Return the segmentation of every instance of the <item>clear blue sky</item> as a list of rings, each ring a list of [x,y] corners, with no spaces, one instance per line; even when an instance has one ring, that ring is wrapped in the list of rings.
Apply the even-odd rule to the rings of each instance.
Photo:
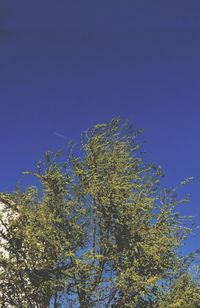
[[[111,120],[115,116],[121,115],[122,119],[128,118],[137,128],[141,127],[145,128],[144,137],[149,143],[143,148],[147,151],[146,158],[162,166],[166,174],[165,182],[172,186],[189,176],[194,176],[194,181],[184,190],[192,195],[191,203],[185,207],[184,213],[200,217],[200,74],[200,1],[172,0],[165,1],[121,0],[98,1],[90,0],[36,0],[32,1],[22,0],[0,0],[0,138],[1,142],[0,155],[0,191],[12,190],[17,181],[25,181],[20,172],[31,168],[46,149],[65,148],[66,140],[57,134],[63,135],[78,142],[82,131],[94,124]],[[191,242],[192,247],[197,247],[197,238]]]

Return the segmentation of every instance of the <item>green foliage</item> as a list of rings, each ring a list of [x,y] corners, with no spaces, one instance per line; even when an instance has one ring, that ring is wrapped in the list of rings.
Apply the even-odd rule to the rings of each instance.
[[[169,289],[170,290],[167,290],[162,299],[160,303],[159,308],[169,307],[170,308],[198,308],[200,303],[200,286],[198,282],[194,279],[190,273],[185,273],[185,274],[181,276],[173,282]]]
[[[140,145],[137,140],[140,132],[134,132],[127,123],[121,125],[119,119],[114,119],[111,123],[98,125],[85,133],[82,140],[82,154],[79,158],[71,150],[66,162],[61,162],[60,152],[55,155],[50,152],[46,153],[42,161],[38,163],[36,172],[31,173],[40,180],[39,188],[29,187],[23,193],[18,189],[12,194],[2,194],[0,199],[4,203],[1,220],[0,295],[1,307],[48,307],[52,299],[54,307],[59,307],[63,295],[63,307],[150,307],[161,308],[168,303],[168,307],[198,307],[199,300],[199,284],[188,272],[188,259],[179,255],[179,249],[191,229],[187,220],[178,215],[175,208],[178,203],[174,190],[162,189],[159,184],[162,177],[161,169],[144,163],[139,153]],[[190,179],[181,183],[186,184]]]

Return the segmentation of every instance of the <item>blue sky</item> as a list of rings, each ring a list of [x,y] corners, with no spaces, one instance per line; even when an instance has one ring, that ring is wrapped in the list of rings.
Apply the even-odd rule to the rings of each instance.
[[[113,0],[106,1],[58,0],[13,1],[1,0],[0,5],[0,138],[1,142],[0,169],[0,191],[12,190],[18,181],[22,182],[26,181],[22,175],[22,171],[33,168],[34,164],[46,149],[65,148],[67,140],[72,139],[79,143],[81,132],[94,124],[108,121],[119,115],[124,119],[128,118],[137,128],[144,127],[144,137],[148,142],[144,147],[146,158],[162,166],[166,174],[165,181],[169,186],[173,186],[187,177],[194,176],[194,181],[183,191],[191,194],[191,203],[183,209],[183,213],[195,215],[200,222],[200,211],[199,207],[200,199],[200,72],[200,1],[175,0],[171,1]],[[191,241],[190,247],[198,248],[197,237]]]

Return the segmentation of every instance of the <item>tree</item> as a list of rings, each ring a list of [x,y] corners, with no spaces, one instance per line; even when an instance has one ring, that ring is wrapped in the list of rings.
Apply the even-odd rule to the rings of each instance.
[[[199,284],[190,273],[184,273],[184,274],[179,277],[179,278],[172,282],[172,284],[168,290],[166,290],[165,294],[160,303],[160,308],[168,307],[171,308],[197,308],[199,307],[200,299],[200,288]]]
[[[199,300],[199,282],[188,274],[188,259],[180,255],[179,249],[191,229],[188,221],[177,213],[176,206],[179,202],[174,189],[170,190],[161,187],[160,182],[162,175],[161,170],[153,165],[145,164],[139,152],[138,132],[133,131],[128,124],[121,125],[119,118],[110,123],[96,126],[85,133],[82,140],[82,153],[79,157],[71,150],[66,161],[62,162],[58,154],[47,152],[43,160],[38,163],[36,172],[32,174],[38,178],[40,183],[37,187],[29,187],[22,193],[18,188],[13,194],[2,194],[1,199],[4,205],[1,233],[2,240],[1,244],[0,301],[2,307],[47,307],[51,304],[58,308],[63,301],[62,307],[163,307],[170,296],[171,307],[179,307],[177,303],[188,301],[189,308],[197,307]],[[185,288],[184,297],[180,290],[184,283]]]

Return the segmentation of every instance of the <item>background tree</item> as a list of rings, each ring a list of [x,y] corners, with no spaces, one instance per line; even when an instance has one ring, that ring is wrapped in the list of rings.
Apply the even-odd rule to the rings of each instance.
[[[197,278],[193,277],[192,273],[187,272],[189,273],[185,273],[172,282],[172,284],[165,293],[160,303],[159,307],[162,308],[166,307],[173,308],[186,308],[188,307],[193,308],[197,308],[199,307],[200,299],[200,287]]]
[[[2,246],[7,253],[1,253],[1,265],[0,282],[2,308],[8,304],[18,307],[46,307],[51,303],[57,308],[63,299],[63,307],[163,307],[167,300],[171,299],[171,307],[175,307],[187,299],[189,307],[197,307],[199,300],[199,284],[188,272],[188,259],[180,255],[179,248],[191,230],[189,221],[177,214],[175,208],[178,203],[175,190],[162,189],[159,183],[162,176],[161,170],[153,165],[145,164],[139,151],[138,132],[133,131],[128,124],[121,125],[119,119],[115,119],[109,123],[96,126],[84,134],[82,140],[82,152],[80,156],[71,153],[64,163],[56,156],[48,152],[34,174],[40,181],[38,188],[29,187],[25,192],[18,191],[5,197],[4,214],[7,210],[6,220],[2,218],[3,227],[1,233],[3,239]],[[179,291],[183,283],[185,287],[184,296]]]

